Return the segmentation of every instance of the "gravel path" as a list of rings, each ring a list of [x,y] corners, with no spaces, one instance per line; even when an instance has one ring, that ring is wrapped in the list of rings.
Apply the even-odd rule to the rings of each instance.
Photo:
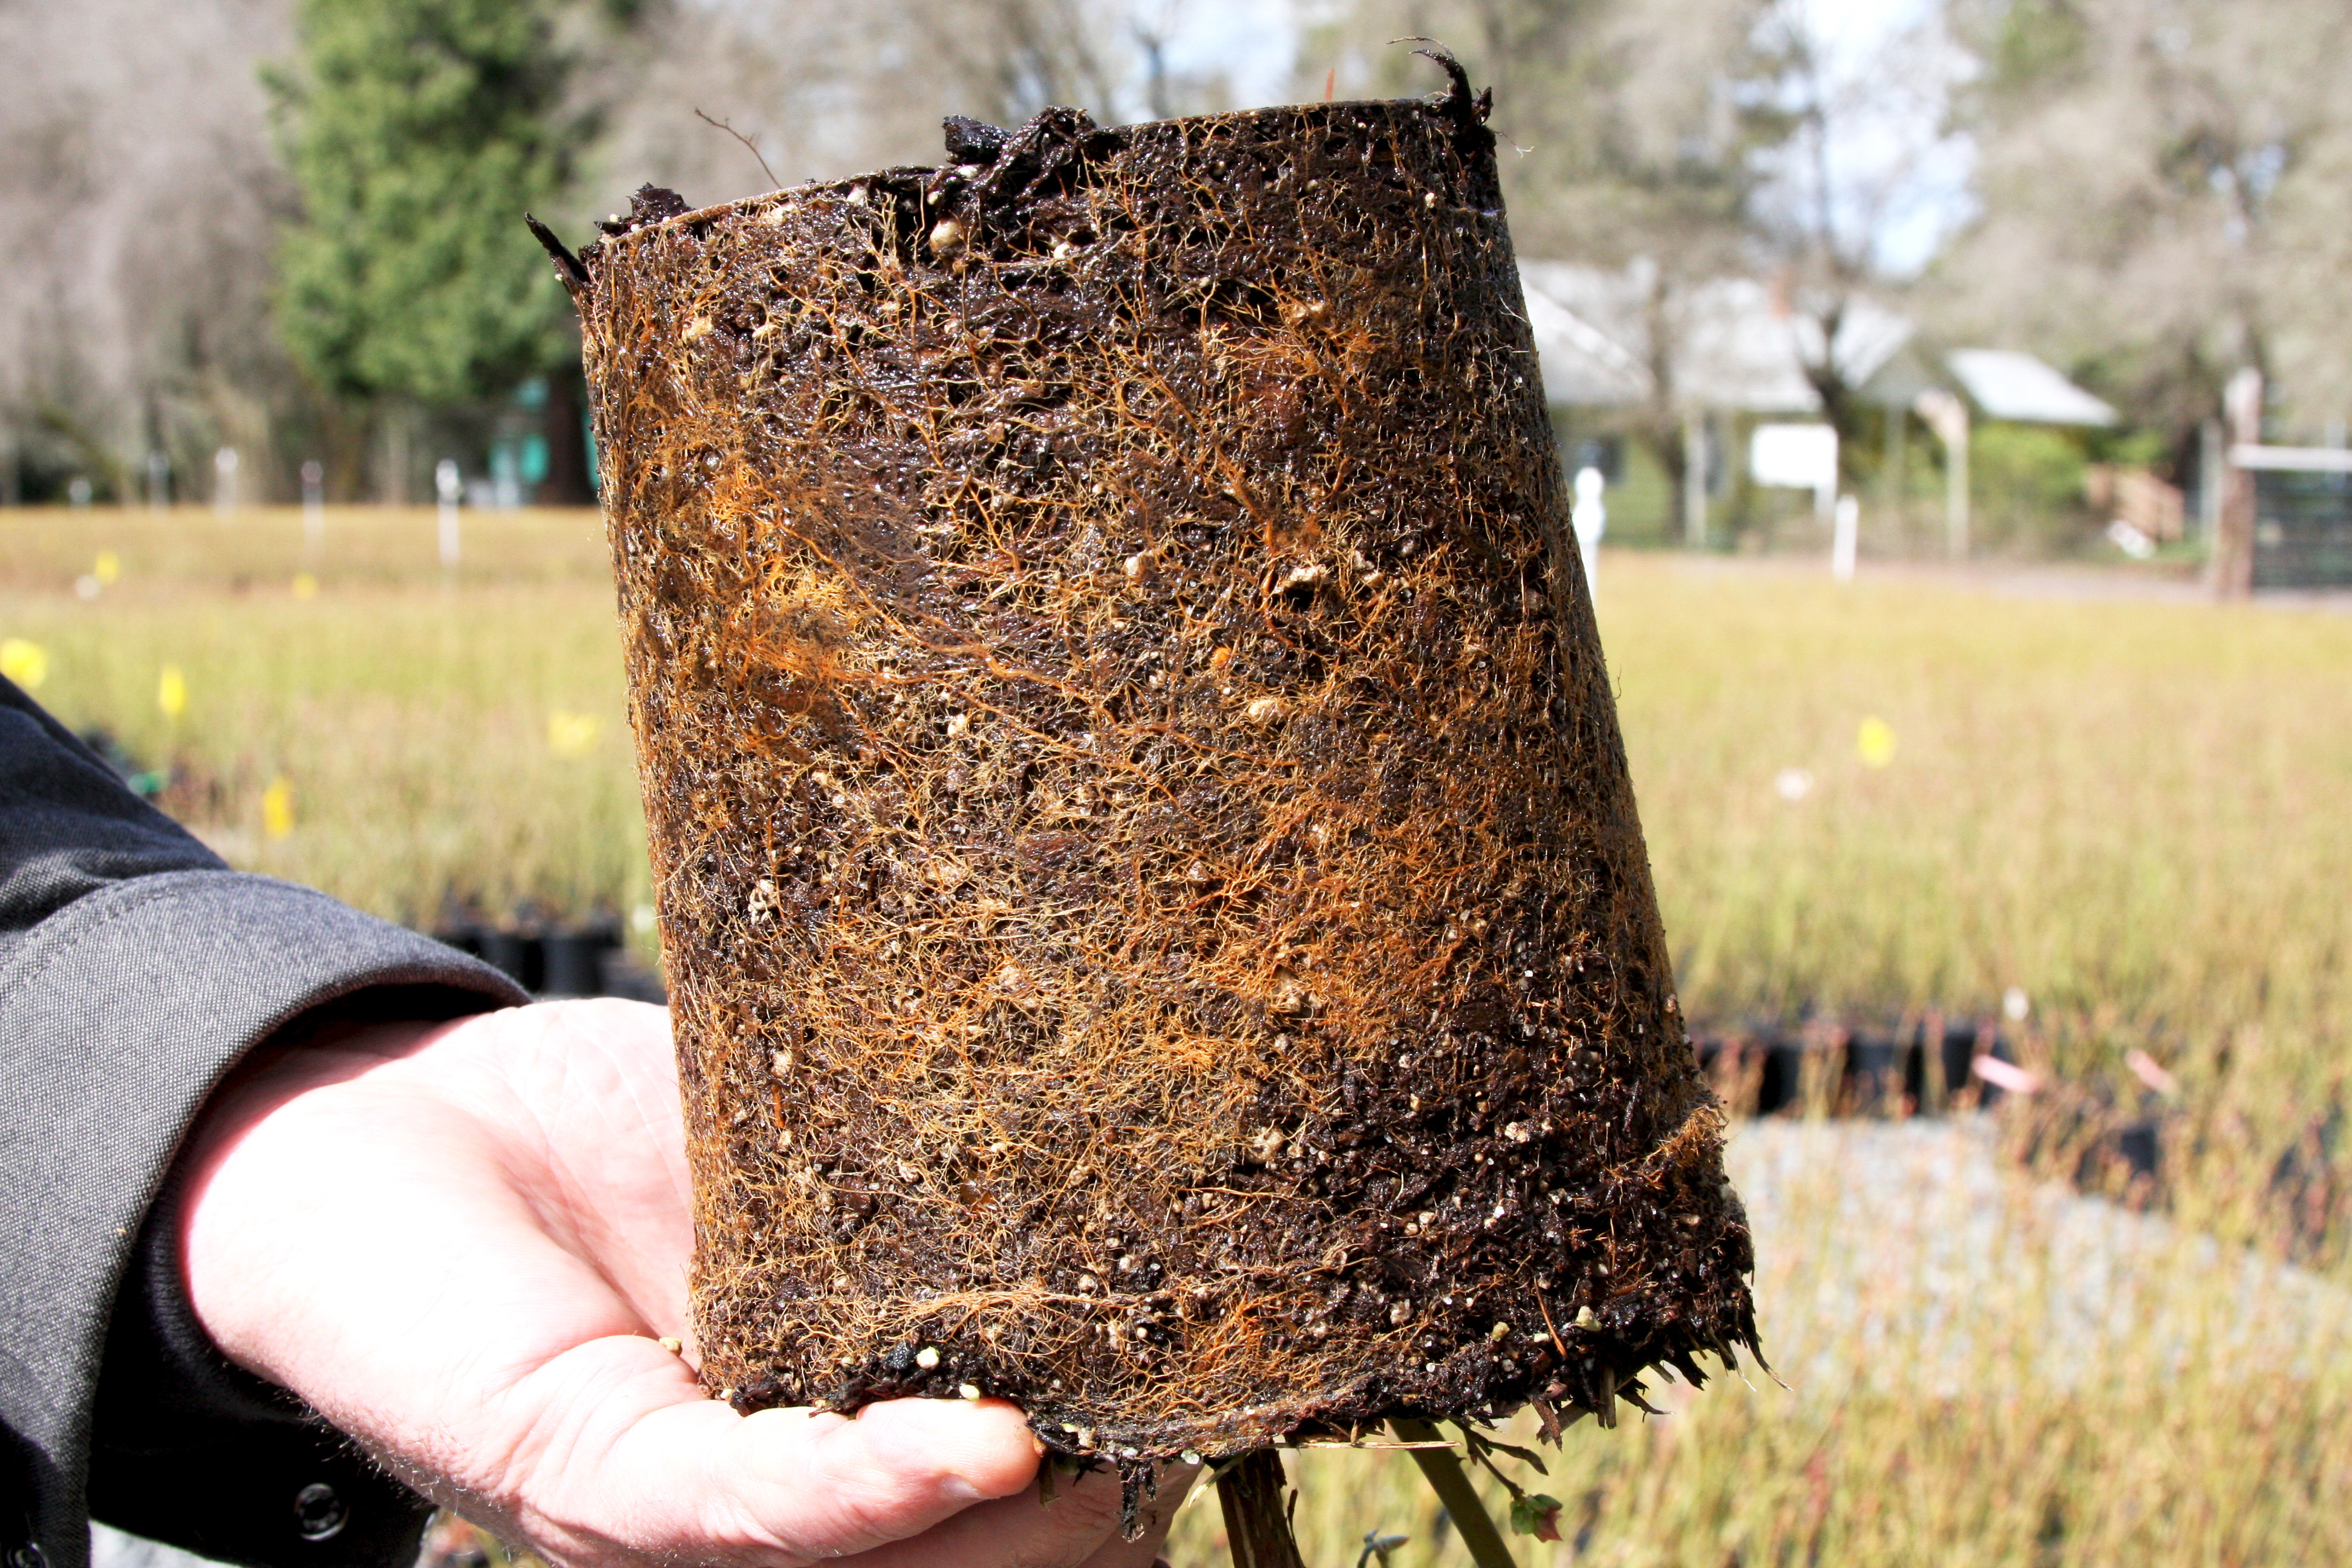
[[[2017,1358],[2015,1372],[2070,1386],[2098,1367],[2131,1375],[2176,1376],[2194,1359],[2236,1373],[2277,1370],[2305,1376],[2352,1367],[2352,1292],[2304,1270],[2006,1168],[1989,1126],[1974,1119],[1901,1123],[1801,1122],[1774,1119],[1738,1126],[1729,1142],[1728,1170],[1748,1206],[1759,1256],[1756,1286],[1764,1345],[1782,1377],[1804,1392],[1831,1394],[1853,1384],[1956,1391],[1983,1357]]]

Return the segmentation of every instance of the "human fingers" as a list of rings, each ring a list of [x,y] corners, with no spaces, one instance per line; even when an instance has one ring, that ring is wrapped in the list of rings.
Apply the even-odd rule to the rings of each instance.
[[[881,1547],[855,1560],[858,1568],[937,1568],[978,1562],[1013,1563],[1026,1568],[1077,1568],[1091,1562],[1105,1545],[1118,1541],[1121,1492],[1117,1474],[1107,1470],[1078,1476],[1057,1473],[1049,1489],[1034,1483],[1017,1493],[969,1509],[919,1537]]]
[[[1055,1568],[1148,1568],[1159,1559],[1177,1510],[1196,1472],[1191,1467],[1169,1466],[1160,1472],[1156,1495],[1138,1500],[1138,1538],[1129,1542],[1121,1535],[1121,1486],[1116,1472],[1100,1470],[1076,1477],[1057,1474],[1049,1500],[1039,1488],[970,1509],[920,1537],[856,1558],[857,1568],[931,1568],[947,1563],[1004,1563]]]
[[[572,1568],[636,1568],[684,1560],[752,1568],[780,1568],[893,1548],[883,1560],[909,1568],[961,1568],[1079,1563],[1117,1512],[1116,1489],[1081,1544],[1065,1549],[1059,1538],[1088,1531],[1084,1505],[1034,1521],[1035,1450],[1020,1412],[998,1401],[903,1401],[873,1407],[857,1417],[778,1409],[743,1417],[708,1399],[668,1404],[657,1384],[634,1384],[618,1363],[634,1352],[625,1342],[559,1358],[527,1385],[487,1451],[504,1447],[504,1456],[456,1503],[478,1516],[487,1511],[555,1563]],[[1005,1497],[1024,1505],[992,1531],[962,1525],[965,1511]]]

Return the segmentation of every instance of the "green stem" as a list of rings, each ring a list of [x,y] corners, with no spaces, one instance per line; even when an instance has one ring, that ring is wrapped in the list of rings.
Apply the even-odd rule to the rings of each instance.
[[[1414,1447],[1409,1452],[1444,1507],[1478,1568],[1518,1568],[1497,1529],[1450,1447]],[[1391,1423],[1401,1439],[1412,1445],[1444,1443],[1443,1434],[1433,1423],[1399,1417]]]
[[[1304,1568],[1292,1535],[1286,1503],[1286,1484],[1280,1457],[1271,1449],[1252,1453],[1224,1469],[1216,1483],[1226,1528],[1233,1568]]]

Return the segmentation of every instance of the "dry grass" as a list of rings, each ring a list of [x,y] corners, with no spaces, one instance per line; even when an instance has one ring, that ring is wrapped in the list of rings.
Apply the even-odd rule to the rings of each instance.
[[[2310,609],[2012,597],[1916,579],[1841,587],[1821,577],[1655,557],[1611,561],[1599,603],[1685,1009],[1696,1019],[1790,1016],[1811,1007],[1882,1020],[1927,1006],[1990,1016],[2014,986],[2032,1006],[2021,1043],[2028,1062],[2137,1098],[2123,1055],[2142,1047],[2179,1079],[2195,1132],[2172,1152],[2204,1167],[2180,1188],[2191,1219],[2246,1236],[2275,1226],[2262,1200],[2279,1156],[2346,1100],[2352,1013],[2352,616]],[[1874,768],[1860,756],[1859,729],[1874,717],[1893,731],[1893,759]],[[1774,785],[1787,769],[1809,772],[1812,788],[1790,802]]]
[[[1929,1005],[1990,1012],[2011,985],[2032,998],[2027,1052],[2076,1077],[2117,1078],[2123,1050],[2143,1046],[2179,1075],[2191,1132],[2175,1240],[2137,1254],[2137,1277],[2171,1281],[2164,1310],[2125,1305],[2109,1338],[2087,1351],[2047,1330],[2048,1286],[2083,1270],[2065,1233],[2032,1230],[2029,1187],[2009,1188],[2024,1248],[1927,1312],[1843,1310],[1818,1284],[1833,1264],[1883,1304],[1929,1271],[1852,1230],[1838,1205],[1857,1178],[1823,1150],[1817,1189],[1791,1188],[1762,1245],[1758,1294],[1766,1345],[1796,1387],[1714,1385],[1667,1418],[1572,1435],[1549,1482],[1594,1561],[1684,1563],[2237,1563],[2352,1561],[2352,1362],[2340,1331],[2263,1356],[2243,1280],[2197,1232],[2263,1238],[2270,1167],[2298,1129],[2344,1097],[2352,911],[2352,617],[2303,610],[2002,596],[1918,578],[1838,586],[1787,571],[1615,555],[1603,562],[1599,605],[1686,1009],[1702,1019],[1819,1007],[1884,1018]],[[218,792],[189,798],[232,858],[396,916],[428,917],[447,891],[626,908],[643,900],[645,874],[602,535],[589,518],[467,515],[467,563],[445,583],[427,513],[334,513],[308,600],[291,591],[305,553],[294,514],[0,513],[0,637],[35,640],[49,654],[41,698],[74,724],[108,723],[148,758],[171,757]],[[1401,1458],[1310,1454],[1299,1522],[1317,1567],[1349,1564],[1374,1526],[1412,1533],[1396,1568],[1463,1559],[1431,1550],[1430,1504]],[[1213,1561],[1214,1505],[1186,1514],[1178,1568]],[[71,586],[102,548],[120,553],[121,579],[87,602]],[[598,721],[583,755],[561,754],[549,730],[559,711]],[[268,837],[262,794],[283,775],[295,803],[291,834]],[[175,723],[156,709],[163,663],[184,670],[189,705]],[[1895,733],[1886,766],[1864,763],[1856,732],[1872,717]],[[1521,1543],[1523,1562],[1570,1562],[1569,1548]],[[1774,785],[1791,768],[1813,780],[1795,802]],[[2325,1270],[2347,1277],[2339,1236]]]
[[[1971,1166],[1942,1144],[1989,1140],[1932,1137],[1908,1157],[1821,1124],[1743,1130],[1729,1165],[1757,1207],[1759,1322],[1790,1388],[1758,1375],[1659,1399],[1670,1414],[1605,1432],[1576,1426],[1538,1487],[1564,1501],[1561,1543],[1517,1542],[1522,1563],[1727,1564],[2278,1564],[2352,1561],[2352,1295],[2305,1275],[2015,1176],[1997,1175],[1988,1150]],[[1466,1565],[1458,1540],[1436,1528],[1435,1503],[1402,1456],[1317,1451],[1293,1461],[1307,1563],[1335,1568],[1354,1561],[1366,1531],[1409,1535],[1393,1568]],[[1213,1502],[1201,1501],[1180,1518],[1175,1568],[1216,1568],[1224,1561]],[[1876,1184],[1875,1197],[1856,1203],[1857,1182]]]
[[[2344,1015],[2352,906],[2340,894],[2352,841],[2343,787],[2352,780],[2352,616],[2178,604],[2003,599],[1918,583],[1857,587],[1651,558],[1612,563],[1600,603],[1685,993],[1695,1013],[1790,1012],[1807,1004],[1868,1010],[1933,1002],[1990,1008],[2014,984],[2068,1041],[2125,1034],[2179,1041],[2249,1026],[2326,1028]],[[1894,730],[1893,761],[1874,770],[1857,756],[1857,729],[1873,716]],[[1773,789],[1778,770],[1809,769],[1815,787],[1793,804]]]
[[[373,913],[428,923],[451,893],[476,897],[499,915],[529,900],[570,912],[646,902],[647,879],[602,530],[589,513],[467,514],[465,557],[455,574],[438,567],[433,514],[360,510],[330,513],[322,549],[307,552],[299,513],[22,512],[0,521],[0,635],[36,641],[47,653],[47,678],[37,695],[71,726],[106,726],[149,766],[169,763],[177,777],[167,802],[237,866],[319,886]],[[120,577],[86,601],[72,587],[104,549],[119,557]],[[282,777],[292,806],[291,832],[272,836],[263,797]],[[175,720],[157,701],[164,667],[181,671],[187,701]]]

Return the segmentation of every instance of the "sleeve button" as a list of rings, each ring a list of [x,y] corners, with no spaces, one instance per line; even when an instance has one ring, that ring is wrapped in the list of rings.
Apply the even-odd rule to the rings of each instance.
[[[342,1531],[349,1519],[349,1509],[333,1488],[324,1483],[313,1483],[300,1489],[294,1500],[296,1528],[301,1539],[310,1542],[322,1542],[331,1539]]]

